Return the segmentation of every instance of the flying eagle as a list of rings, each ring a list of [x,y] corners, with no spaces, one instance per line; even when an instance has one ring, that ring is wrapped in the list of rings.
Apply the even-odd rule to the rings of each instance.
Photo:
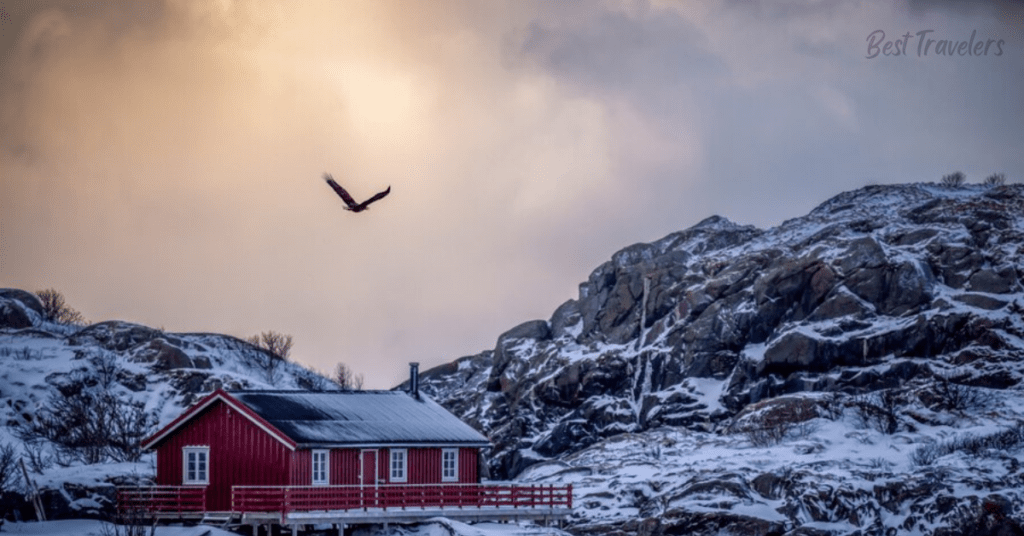
[[[370,204],[386,196],[390,193],[390,186],[385,190],[376,194],[365,201],[361,203],[357,203],[346,190],[333,180],[331,175],[325,173],[324,179],[342,199],[346,205],[345,209],[357,213],[368,209]]]

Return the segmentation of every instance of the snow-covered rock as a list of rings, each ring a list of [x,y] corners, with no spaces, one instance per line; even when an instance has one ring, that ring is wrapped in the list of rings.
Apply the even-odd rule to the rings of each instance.
[[[1023,442],[997,440],[1024,430],[1024,186],[906,184],[868,187],[835,196],[804,216],[763,231],[715,217],[651,243],[629,246],[593,271],[580,288],[579,296],[557,308],[548,322],[533,321],[502,334],[495,348],[422,373],[421,388],[493,439],[490,461],[493,477],[575,483],[577,499],[573,531],[589,533],[740,534],[939,534],[951,527],[971,526],[978,532],[1022,519],[1010,506],[1024,499]],[[972,436],[989,447],[968,448]]]
[[[102,517],[110,513],[115,483],[144,482],[154,474],[152,454],[144,454],[135,461],[115,458],[133,456],[98,454],[92,464],[43,439],[25,442],[21,430],[52,409],[55,400],[87,390],[112,394],[125,413],[138,407],[149,432],[170,421],[205,393],[220,388],[338,389],[333,383],[301,365],[280,360],[248,342],[226,335],[199,333],[172,333],[128,322],[108,321],[80,327],[45,321],[38,299],[33,294],[15,289],[0,289],[0,404],[0,447],[11,446],[18,458],[27,459],[32,478],[42,490],[42,497],[52,518]],[[19,499],[10,492],[24,492],[25,484],[19,469],[6,483],[5,506],[18,507]],[[24,515],[32,515],[28,504],[21,504]]]

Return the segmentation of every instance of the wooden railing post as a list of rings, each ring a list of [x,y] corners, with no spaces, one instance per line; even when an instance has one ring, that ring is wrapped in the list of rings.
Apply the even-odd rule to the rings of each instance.
[[[372,507],[397,510],[434,507],[444,509],[487,506],[494,508],[573,508],[573,485],[507,483],[467,484],[451,483],[371,486],[353,485],[331,486],[231,486],[231,510],[236,513],[259,512],[279,512],[283,517],[298,511],[367,510]],[[196,486],[146,486],[117,489],[118,511],[136,510],[154,513],[185,515],[202,512],[206,505],[207,488]]]

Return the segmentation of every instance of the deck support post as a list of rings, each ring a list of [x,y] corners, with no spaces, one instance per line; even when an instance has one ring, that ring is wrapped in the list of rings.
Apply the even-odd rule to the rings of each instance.
[[[291,527],[291,532],[292,536],[297,536],[298,534],[298,525],[296,524],[292,524]]]

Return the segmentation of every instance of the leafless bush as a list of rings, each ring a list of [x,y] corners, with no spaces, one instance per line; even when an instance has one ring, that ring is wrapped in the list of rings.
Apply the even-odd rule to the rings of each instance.
[[[7,490],[9,485],[16,480],[17,461],[16,452],[14,445],[5,442],[0,444],[0,494]]]
[[[819,406],[822,411],[822,416],[830,420],[835,421],[841,419],[845,411],[845,406],[840,394],[834,391],[828,393],[819,400]]]
[[[967,411],[984,407],[990,401],[990,397],[981,389],[971,386],[954,382],[949,375],[936,375],[936,381],[933,387],[933,392],[940,408],[953,411]]]
[[[73,376],[70,382],[58,389],[36,413],[33,419],[18,426],[15,430],[23,440],[30,443],[46,440],[52,443],[59,460],[77,459],[87,464],[99,463],[109,459],[116,461],[137,461],[141,456],[140,442],[149,432],[152,422],[141,403],[121,401],[110,388],[112,384],[99,382],[96,377],[81,373]],[[44,465],[40,457],[39,468]]]
[[[964,184],[966,177],[963,172],[958,171],[953,173],[943,176],[941,182],[942,185],[953,187],[958,187]]]
[[[363,374],[357,374],[349,367],[344,363],[338,362],[335,368],[331,379],[340,387],[344,390],[362,390],[364,382]]]
[[[59,324],[80,326],[87,323],[81,313],[67,305],[64,296],[58,291],[51,288],[35,292],[43,307],[44,317],[48,320]]]
[[[9,357],[16,360],[28,361],[29,360],[39,360],[42,356],[41,350],[24,347],[17,349],[7,346],[4,347],[0,347],[0,357]]]
[[[993,186],[1001,186],[1005,184],[1006,180],[1005,174],[1001,173],[995,173],[985,178],[983,182],[984,185]]]
[[[301,371],[296,375],[296,382],[298,387],[311,391],[326,391],[334,388],[333,382],[317,370],[308,366],[303,366]]]
[[[992,452],[1004,454],[1020,449],[1024,444],[1024,422],[1018,422],[1015,427],[988,435],[966,434],[941,443],[934,443],[920,447],[910,455],[911,462],[919,466],[928,466],[938,458],[956,452],[961,452],[976,457],[988,456]]]
[[[53,456],[47,452],[46,446],[44,440],[40,438],[29,438],[24,440],[24,445],[25,453],[28,459],[28,466],[35,473],[40,474],[53,465],[54,461]],[[18,428],[15,428],[16,433],[20,433]]]
[[[265,351],[259,354],[251,354],[248,360],[251,364],[263,371],[265,379],[268,383],[275,385],[280,382],[284,363],[288,360],[293,342],[292,336],[283,334],[273,331],[267,331],[246,340],[251,344]]]
[[[803,438],[809,436],[813,429],[813,425],[810,421],[816,416],[816,412],[812,409],[812,405],[801,400],[774,407],[770,406],[762,409],[759,414],[749,416],[742,425],[738,427],[737,431],[745,436],[754,447],[765,447],[778,444],[788,438]]]
[[[293,337],[290,335],[286,335],[273,331],[267,331],[247,339],[250,343],[269,352],[274,356],[282,360],[288,360],[293,342]]]
[[[885,389],[872,394],[856,397],[853,401],[853,405],[858,416],[865,425],[885,434],[893,434],[897,432],[901,423],[900,412],[905,403],[904,397],[894,389]]]
[[[787,421],[762,415],[757,417],[752,418],[738,430],[744,435],[753,446],[758,447],[765,447],[775,445],[784,440],[789,433],[793,424]]]

